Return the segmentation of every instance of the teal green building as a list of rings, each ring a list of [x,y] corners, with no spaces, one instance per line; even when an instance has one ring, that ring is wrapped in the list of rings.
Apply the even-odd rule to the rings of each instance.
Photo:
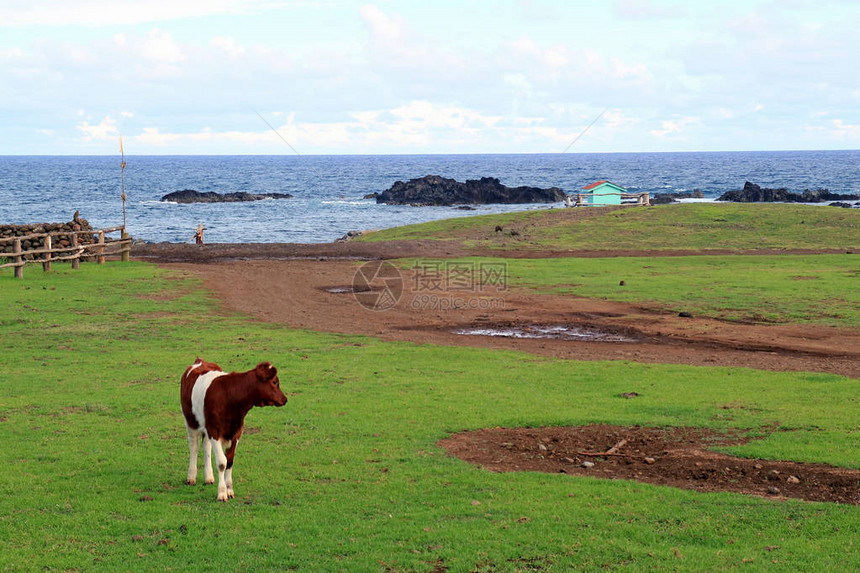
[[[583,194],[588,203],[592,205],[622,205],[622,194],[628,194],[627,189],[605,180],[601,180],[586,186],[582,188]]]

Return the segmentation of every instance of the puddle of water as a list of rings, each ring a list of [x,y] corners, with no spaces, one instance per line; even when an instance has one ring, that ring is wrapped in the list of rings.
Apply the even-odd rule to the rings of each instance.
[[[350,286],[317,287],[318,289],[328,293],[337,294],[348,294],[368,292],[380,290],[371,286],[365,286],[359,285],[358,287]]]
[[[605,332],[595,329],[560,325],[550,326],[540,326],[535,325],[522,327],[481,327],[460,329],[454,332],[460,335],[485,336],[530,339],[548,338],[565,340],[586,341],[617,342],[635,342],[633,338],[627,337],[614,333]]]

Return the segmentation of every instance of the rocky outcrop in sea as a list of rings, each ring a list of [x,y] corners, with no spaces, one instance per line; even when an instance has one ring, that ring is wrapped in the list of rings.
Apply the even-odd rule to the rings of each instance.
[[[859,200],[860,195],[830,193],[828,189],[805,190],[801,193],[790,192],[783,188],[774,189],[763,188],[756,184],[746,181],[742,190],[729,191],[720,196],[716,201],[741,202],[765,202],[816,203],[832,201]]]
[[[484,177],[478,180],[467,180],[465,183],[435,175],[427,175],[407,182],[397,181],[387,190],[379,194],[376,198],[377,203],[398,204],[407,204],[417,206],[448,206],[458,204],[484,204],[497,203],[501,204],[548,203],[564,201],[565,195],[564,191],[556,187],[545,189],[527,186],[507,187],[496,178]]]
[[[161,199],[162,202],[172,202],[185,204],[190,203],[210,203],[233,202],[244,202],[261,200],[266,199],[285,199],[293,197],[289,194],[279,193],[272,193],[256,194],[245,192],[238,192],[222,194],[214,192],[201,192],[189,189],[185,189],[164,195]]]
[[[681,199],[700,199],[704,198],[704,194],[700,189],[696,189],[689,192],[659,193],[655,194],[650,200],[650,205],[659,205],[673,203]]]

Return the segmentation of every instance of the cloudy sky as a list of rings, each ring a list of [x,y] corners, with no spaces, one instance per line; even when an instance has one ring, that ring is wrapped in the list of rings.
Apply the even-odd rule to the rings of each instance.
[[[0,154],[117,154],[120,132],[127,154],[292,154],[336,154],[433,153],[542,153],[579,152],[839,149],[860,149],[860,33],[860,2],[855,0],[701,1],[625,0],[394,1],[305,0],[0,0]]]

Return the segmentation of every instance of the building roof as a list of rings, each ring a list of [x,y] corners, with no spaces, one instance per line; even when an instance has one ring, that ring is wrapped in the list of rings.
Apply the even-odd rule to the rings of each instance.
[[[582,190],[589,191],[606,184],[621,190],[626,191],[626,189],[620,186],[610,182],[606,180],[601,180],[594,183],[588,185],[582,188]]]

